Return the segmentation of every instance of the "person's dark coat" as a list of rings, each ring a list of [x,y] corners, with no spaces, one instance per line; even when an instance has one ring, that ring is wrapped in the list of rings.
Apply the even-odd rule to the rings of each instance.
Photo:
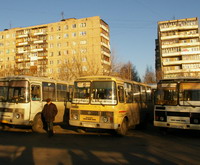
[[[48,104],[45,104],[45,105],[42,111],[42,114],[46,122],[53,122],[55,119],[55,117],[58,111],[56,105],[52,103]]]

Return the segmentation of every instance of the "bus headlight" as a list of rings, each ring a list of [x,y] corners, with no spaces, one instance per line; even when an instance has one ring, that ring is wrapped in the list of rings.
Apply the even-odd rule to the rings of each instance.
[[[113,112],[101,112],[101,122],[106,123],[113,123]]]
[[[103,117],[103,122],[106,123],[108,122],[108,117]]]
[[[194,124],[198,124],[199,122],[199,120],[197,119],[192,120],[194,121]]]
[[[20,118],[20,114],[16,114],[15,116],[18,120]]]
[[[79,114],[77,110],[71,110],[71,119],[74,120],[78,120],[79,118]]]

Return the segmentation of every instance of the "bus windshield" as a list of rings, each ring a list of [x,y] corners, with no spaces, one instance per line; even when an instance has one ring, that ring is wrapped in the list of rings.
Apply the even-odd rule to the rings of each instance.
[[[160,83],[162,84],[158,84],[158,86],[155,97],[155,104],[162,105],[177,105],[178,96],[177,91],[177,83]]]
[[[106,82],[98,81],[94,81],[92,85],[91,103],[92,104],[116,104],[117,102],[116,91],[116,87],[115,82],[111,81],[104,81]]]
[[[73,103],[81,103],[90,104],[88,103],[95,104],[112,104],[112,105],[117,103],[116,90],[116,86],[115,82],[111,81],[103,81],[105,82],[99,81],[95,81],[91,82],[75,82],[73,99]]]
[[[180,83],[180,105],[187,105],[200,106],[200,83],[197,83],[193,82],[195,83]]]
[[[2,102],[7,101],[8,93],[8,82],[7,82],[3,81],[5,82],[0,82],[0,102]]]
[[[90,90],[91,84],[90,82],[75,82],[74,86],[74,90],[73,101],[71,102],[76,103],[87,103],[85,104],[89,103]]]
[[[15,102],[24,103],[29,101],[29,95],[28,81],[18,81],[12,80],[14,81],[4,81],[0,82],[0,102]]]

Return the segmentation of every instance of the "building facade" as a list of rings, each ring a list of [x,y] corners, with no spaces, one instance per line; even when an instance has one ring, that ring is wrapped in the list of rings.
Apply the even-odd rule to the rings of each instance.
[[[71,76],[72,79],[86,74],[98,74],[100,75],[108,73],[111,64],[110,59],[110,49],[109,26],[98,16],[79,19],[74,18],[64,19],[59,22],[22,28],[16,28],[5,30],[0,32],[0,63],[1,71],[5,72],[7,68],[11,71],[6,74],[25,75],[44,76],[49,77],[60,78],[62,79],[66,76]]]
[[[190,77],[200,77],[200,46],[199,27],[198,18],[186,18],[188,19],[183,19],[166,21],[158,22],[158,38],[156,41],[156,66],[157,76],[159,79],[163,78]]]

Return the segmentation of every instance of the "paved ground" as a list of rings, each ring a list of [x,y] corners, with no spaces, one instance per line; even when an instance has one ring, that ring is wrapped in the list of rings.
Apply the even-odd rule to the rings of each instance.
[[[96,165],[109,164],[123,164],[127,165],[138,164],[199,164],[200,160],[200,135],[199,131],[176,130],[172,130],[166,135],[161,135],[157,128],[150,126],[145,130],[133,130],[129,131],[128,135],[124,137],[119,137],[106,133],[85,133],[77,130],[72,127],[65,127],[64,129],[59,126],[55,126],[56,135],[49,139],[46,134],[40,134],[34,133],[29,129],[14,129],[4,130],[0,132],[0,165],[8,165],[12,164],[16,165],[21,164],[28,165],[80,165],[85,164],[89,165],[92,164]]]

